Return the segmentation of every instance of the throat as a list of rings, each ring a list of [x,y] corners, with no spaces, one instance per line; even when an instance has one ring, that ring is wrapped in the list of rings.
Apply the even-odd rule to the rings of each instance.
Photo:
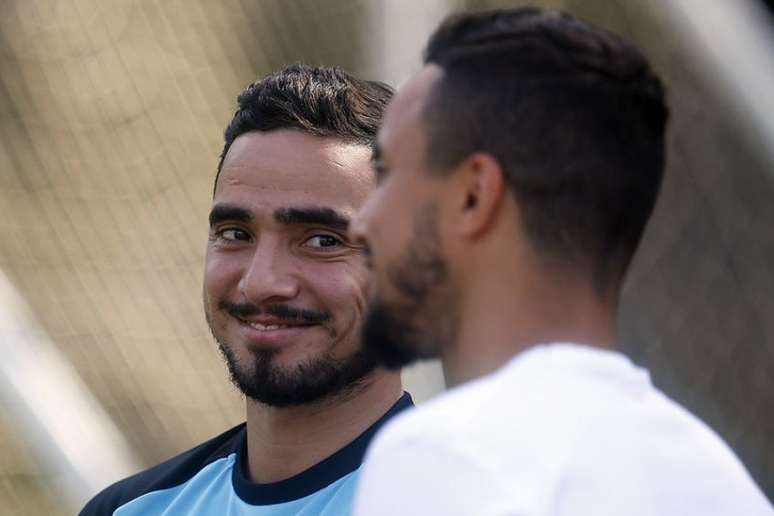
[[[403,393],[399,375],[377,370],[362,389],[356,395],[322,402],[291,407],[276,408],[247,400],[247,454],[248,474],[251,481],[258,483],[269,483],[288,479],[308,469],[349,444],[387,412]]]

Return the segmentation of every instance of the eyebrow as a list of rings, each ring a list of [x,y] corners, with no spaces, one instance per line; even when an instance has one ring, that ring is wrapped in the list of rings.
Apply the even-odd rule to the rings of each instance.
[[[346,231],[349,225],[349,218],[330,208],[324,207],[304,207],[302,208],[283,208],[277,209],[274,213],[274,219],[280,223],[290,225],[298,225],[302,224],[311,225],[321,225],[334,230]]]
[[[210,228],[224,221],[235,221],[247,223],[251,222],[254,218],[253,214],[248,210],[242,207],[236,205],[224,203],[214,205],[209,215],[209,220]]]

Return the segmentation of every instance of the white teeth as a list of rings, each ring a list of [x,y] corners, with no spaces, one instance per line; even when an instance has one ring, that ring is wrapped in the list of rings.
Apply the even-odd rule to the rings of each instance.
[[[247,322],[248,325],[257,330],[262,331],[269,331],[287,328],[287,326],[279,325],[266,325],[258,323],[252,322]]]

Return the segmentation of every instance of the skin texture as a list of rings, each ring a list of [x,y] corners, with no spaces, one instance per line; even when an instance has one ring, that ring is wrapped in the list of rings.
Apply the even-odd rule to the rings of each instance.
[[[365,308],[368,277],[359,248],[347,238],[346,224],[373,186],[369,148],[328,138],[321,138],[292,130],[247,133],[237,138],[226,156],[214,195],[204,277],[204,306],[212,332],[232,362],[231,368],[249,377],[263,364],[273,371],[274,377],[291,388],[306,380],[316,363],[347,363],[360,349],[360,325]],[[402,391],[398,375],[377,369],[363,377],[356,389],[338,390],[319,399],[278,405],[247,398],[248,452],[251,477],[258,482],[277,481],[299,473],[344,446],[375,421],[397,400]],[[282,317],[270,308],[277,305],[315,315],[311,319]],[[296,214],[336,213],[338,222],[304,219]],[[282,327],[262,331],[250,326],[250,322]],[[251,306],[255,311],[234,311],[233,306]]]
[[[448,171],[430,171],[426,163],[427,140],[422,111],[435,83],[443,79],[443,70],[435,64],[427,65],[400,90],[388,107],[378,139],[377,187],[352,221],[352,238],[370,247],[373,273],[372,306],[394,319],[393,342],[378,343],[385,346],[412,346],[413,358],[441,357],[448,384],[455,385],[492,372],[522,350],[542,343],[570,341],[606,348],[615,347],[615,318],[617,287],[600,295],[590,277],[549,262],[535,251],[522,228],[518,204],[496,159],[485,153],[473,153]],[[436,234],[435,258],[424,263],[445,263],[446,277],[426,284],[428,292],[420,302],[410,299],[394,271],[405,269],[406,258],[419,244],[421,237],[414,222],[432,206],[436,218],[431,224]],[[380,314],[370,313],[366,320],[380,319]],[[412,338],[420,330],[422,339]]]

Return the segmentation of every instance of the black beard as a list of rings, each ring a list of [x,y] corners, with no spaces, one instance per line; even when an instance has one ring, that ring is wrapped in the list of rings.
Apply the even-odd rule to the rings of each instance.
[[[285,407],[301,405],[317,402],[327,399],[351,396],[365,386],[367,377],[376,367],[375,360],[359,350],[345,359],[337,359],[329,353],[286,367],[278,366],[275,362],[276,350],[250,350],[250,360],[246,363],[240,361],[230,345],[219,338],[213,330],[213,326],[206,302],[205,309],[209,326],[227,365],[232,383],[248,398],[257,402],[274,407]],[[314,312],[298,311],[289,307],[268,307],[265,312],[280,317],[285,314],[297,320],[302,319],[310,321],[315,318]],[[223,302],[218,308],[243,315],[260,313],[260,309],[243,305],[232,305]],[[327,320],[328,317],[317,316],[321,320]]]
[[[421,339],[414,327],[403,318],[393,313],[389,307],[378,300],[374,300],[370,305],[362,331],[364,348],[369,357],[383,367],[390,370],[397,370],[422,358],[434,358],[431,353],[426,356],[422,353]]]
[[[399,302],[389,303],[375,295],[370,304],[362,329],[363,347],[369,357],[387,369],[398,369],[421,359],[435,358],[456,339],[457,325],[455,294],[448,280],[448,266],[442,253],[437,226],[437,206],[430,204],[423,207],[418,214],[409,247],[397,263],[388,270],[388,277],[402,298]]]

